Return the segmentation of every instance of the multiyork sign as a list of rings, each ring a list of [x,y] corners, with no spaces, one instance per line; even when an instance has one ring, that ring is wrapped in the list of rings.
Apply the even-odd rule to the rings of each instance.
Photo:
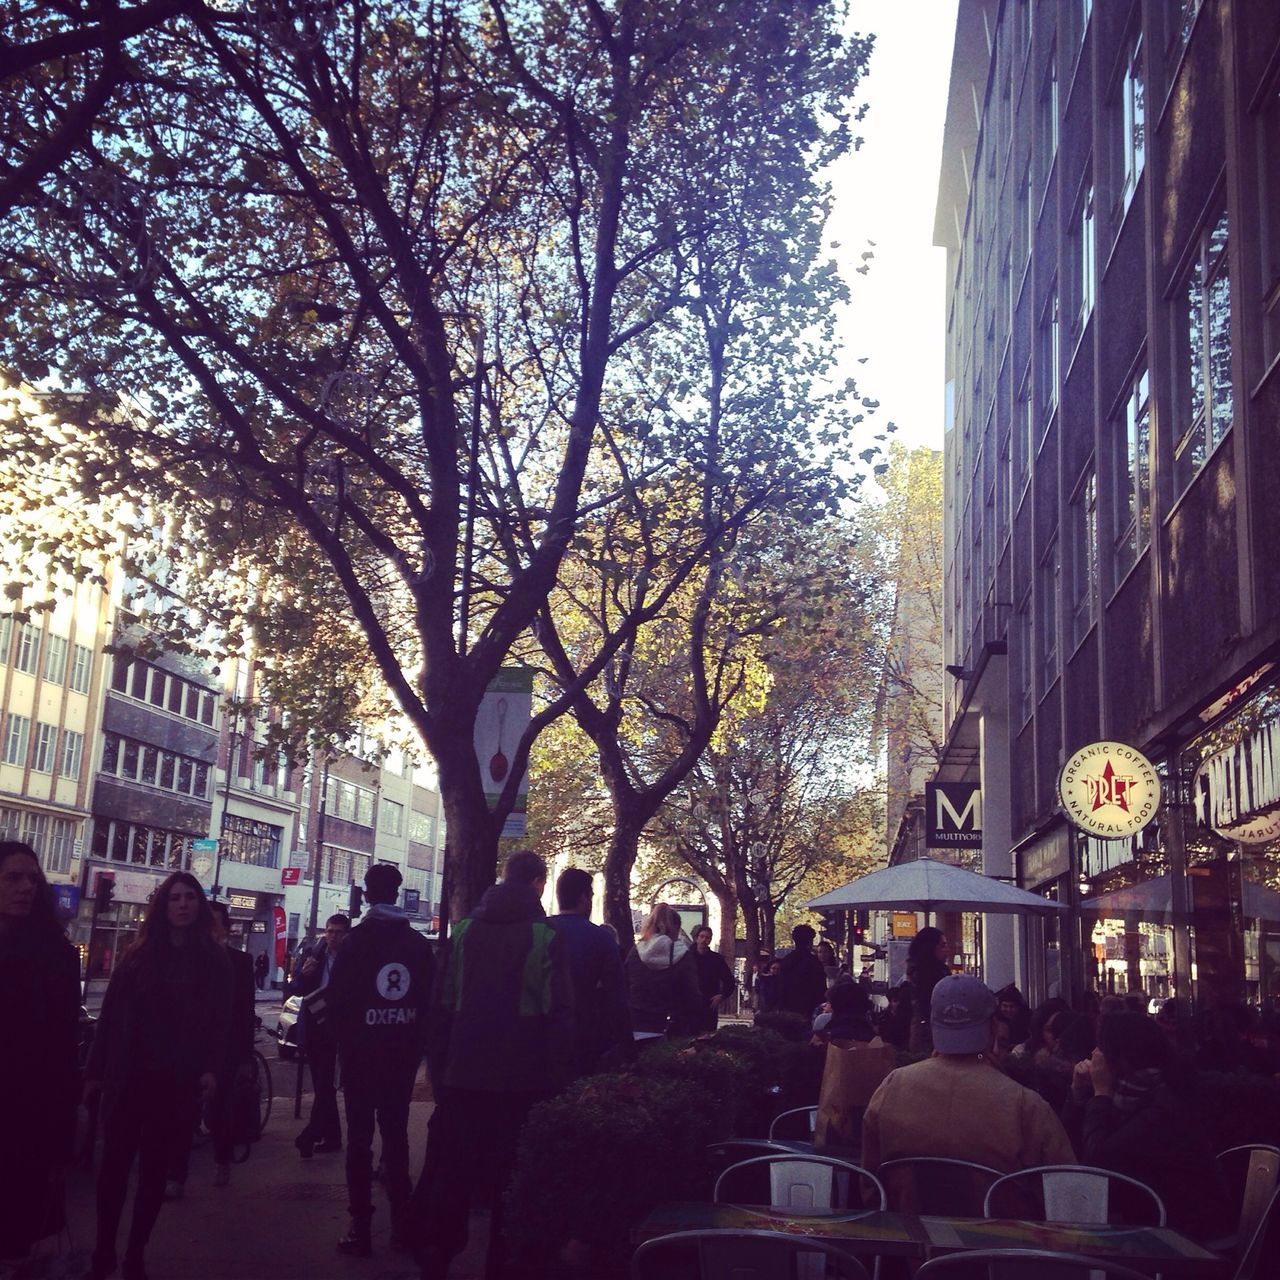
[[[982,832],[981,790],[976,784],[948,783],[928,783],[925,788],[926,832],[925,844],[927,848],[982,848]]]
[[[1280,838],[1280,719],[1275,719],[1257,728],[1234,745],[1206,759],[1197,770],[1193,785],[1193,796],[1197,821],[1225,837],[1245,843],[1265,843]]]
[[[1124,743],[1103,741],[1083,747],[1068,759],[1059,776],[1058,789],[1060,802],[1069,819],[1078,827],[1091,834],[1109,839],[1131,836],[1142,830],[1155,816],[1161,800],[1161,783],[1152,765],[1141,752]]]

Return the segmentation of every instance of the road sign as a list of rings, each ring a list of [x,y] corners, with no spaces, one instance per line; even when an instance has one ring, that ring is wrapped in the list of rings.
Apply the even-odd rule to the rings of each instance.
[[[198,838],[191,841],[191,849],[193,854],[216,854],[218,848],[219,842],[217,838]]]

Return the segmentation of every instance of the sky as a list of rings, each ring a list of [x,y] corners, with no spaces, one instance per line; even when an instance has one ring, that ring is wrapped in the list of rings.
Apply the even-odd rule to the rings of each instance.
[[[864,144],[834,167],[831,176],[836,200],[828,238],[841,244],[835,253],[854,296],[838,332],[845,348],[840,375],[855,377],[861,395],[881,402],[872,423],[896,422],[897,439],[908,445],[942,446],[945,251],[931,245],[957,0],[851,0],[850,29],[877,35],[868,73],[855,98],[871,108],[861,125]],[[875,255],[868,275],[855,273],[869,247]]]

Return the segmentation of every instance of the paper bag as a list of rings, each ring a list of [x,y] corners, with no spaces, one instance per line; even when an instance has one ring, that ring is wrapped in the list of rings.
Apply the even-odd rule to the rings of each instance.
[[[877,1038],[868,1043],[853,1041],[831,1041],[827,1048],[814,1131],[814,1147],[816,1151],[839,1150],[848,1151],[860,1148],[862,1115],[867,1103],[881,1082],[896,1066],[896,1049]]]

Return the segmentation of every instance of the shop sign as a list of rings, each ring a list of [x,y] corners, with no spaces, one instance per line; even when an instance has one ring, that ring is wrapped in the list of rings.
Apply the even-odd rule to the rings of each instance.
[[[1056,880],[1070,871],[1070,845],[1066,829],[1058,829],[1045,838],[1020,851],[1020,884],[1024,889],[1031,890]]]
[[[1110,839],[1132,836],[1143,829],[1154,817],[1160,804],[1161,783],[1151,763],[1135,748],[1120,742],[1100,741],[1081,748],[1068,759],[1059,776],[1058,791],[1061,806],[1074,824],[1089,833]]]
[[[113,899],[117,902],[128,903],[148,903],[160,883],[160,879],[147,873],[113,869],[104,873],[113,877],[114,883]],[[105,871],[99,870],[95,879],[94,887],[96,892],[97,877],[102,875]]]
[[[1081,855],[1081,870],[1086,879],[1093,880],[1116,868],[1134,862],[1136,857],[1135,843],[1132,837],[1120,839],[1105,839],[1087,835]]]
[[[916,912],[908,912],[894,911],[891,916],[891,935],[895,938],[914,938],[918,930],[918,918]]]
[[[257,907],[257,894],[229,893],[227,899],[229,906],[243,910],[255,911]]]
[[[1258,727],[1234,745],[1207,758],[1198,768],[1193,784],[1193,798],[1197,821],[1226,838],[1249,844],[1264,843],[1280,838],[1280,719],[1275,719]]]
[[[301,867],[297,866],[282,867],[281,874],[281,884],[285,886],[292,885],[296,885],[300,883]]]
[[[925,809],[926,821],[925,844],[927,848],[982,848],[981,790],[977,784],[957,783],[928,783],[925,787]]]
[[[1269,662],[1262,665],[1212,704],[1199,713],[1199,719],[1206,724],[1210,723],[1252,689],[1269,673],[1274,669],[1274,664]]]

